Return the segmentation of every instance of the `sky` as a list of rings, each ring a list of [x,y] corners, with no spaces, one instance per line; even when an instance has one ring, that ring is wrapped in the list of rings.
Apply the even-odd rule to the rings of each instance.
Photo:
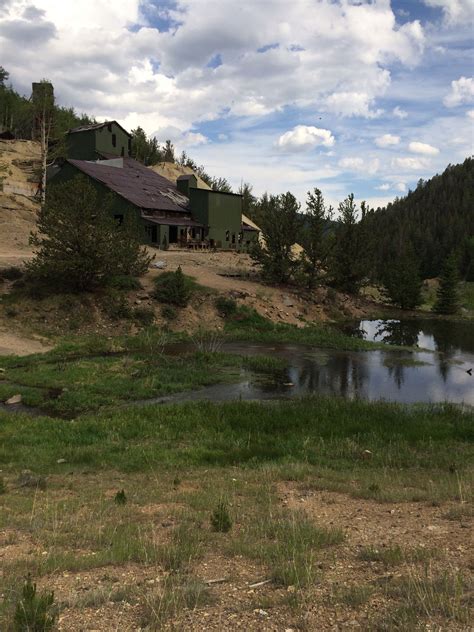
[[[226,177],[236,190],[243,181],[253,185],[254,194],[293,192],[303,204],[308,190],[318,187],[334,206],[350,193],[374,206],[383,205],[414,188],[420,178],[426,179],[473,154],[474,128],[474,0],[198,0],[0,0],[0,63],[9,73],[14,89],[29,96],[32,82],[47,77],[54,85],[57,102],[103,120],[117,119],[128,131],[139,125],[161,142],[170,138],[179,152],[183,149],[212,175]]]

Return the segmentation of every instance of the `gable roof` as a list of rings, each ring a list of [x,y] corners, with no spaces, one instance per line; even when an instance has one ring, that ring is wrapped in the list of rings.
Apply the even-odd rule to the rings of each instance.
[[[95,180],[100,182],[108,188],[136,206],[143,209],[189,213],[189,201],[187,197],[180,193],[173,183],[149,169],[137,161],[130,158],[120,158],[109,161],[100,161],[96,162],[70,159],[65,161]]]
[[[102,123],[95,123],[95,124],[79,126],[68,130],[67,134],[77,133],[87,131],[99,129],[115,123],[125,134],[131,138],[133,136],[129,132],[124,129],[117,121],[114,120],[110,121],[106,121]]]

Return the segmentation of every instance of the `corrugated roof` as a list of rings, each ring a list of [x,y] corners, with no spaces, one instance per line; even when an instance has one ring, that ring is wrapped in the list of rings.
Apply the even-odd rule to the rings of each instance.
[[[204,225],[194,220],[186,218],[157,218],[143,214],[140,216],[145,220],[155,224],[162,225],[174,226],[199,227],[204,227]]]
[[[70,159],[66,161],[90,177],[102,183],[110,189],[139,208],[157,210],[189,213],[189,199],[180,193],[173,183],[131,158],[123,158],[123,167],[112,166],[90,161]]]
[[[131,134],[124,129],[117,121],[113,120],[114,121],[108,121],[101,123],[95,123],[95,124],[79,126],[75,128],[68,130],[67,134],[75,133],[92,130],[99,129],[114,123],[119,127],[131,138]]]

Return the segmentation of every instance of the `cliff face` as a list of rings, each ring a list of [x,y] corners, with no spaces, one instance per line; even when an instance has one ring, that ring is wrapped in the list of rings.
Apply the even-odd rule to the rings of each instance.
[[[38,169],[40,162],[40,147],[38,143],[31,141],[16,140],[12,141],[0,141],[0,266],[14,265],[30,255],[28,240],[30,233],[35,227],[39,203],[34,197],[38,186]]]

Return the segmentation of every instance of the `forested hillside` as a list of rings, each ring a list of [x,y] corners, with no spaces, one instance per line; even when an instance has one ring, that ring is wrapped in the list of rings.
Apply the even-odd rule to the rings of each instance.
[[[396,259],[410,251],[414,253],[419,262],[421,277],[427,278],[439,275],[443,262],[452,251],[457,251],[461,260],[467,259],[466,254],[469,247],[469,240],[474,237],[474,159],[468,158],[461,164],[447,167],[441,175],[437,175],[427,181],[420,180],[416,189],[403,198],[396,200],[383,209],[379,209],[369,217],[371,235],[374,239],[376,269],[379,276],[383,276],[383,271]]]

